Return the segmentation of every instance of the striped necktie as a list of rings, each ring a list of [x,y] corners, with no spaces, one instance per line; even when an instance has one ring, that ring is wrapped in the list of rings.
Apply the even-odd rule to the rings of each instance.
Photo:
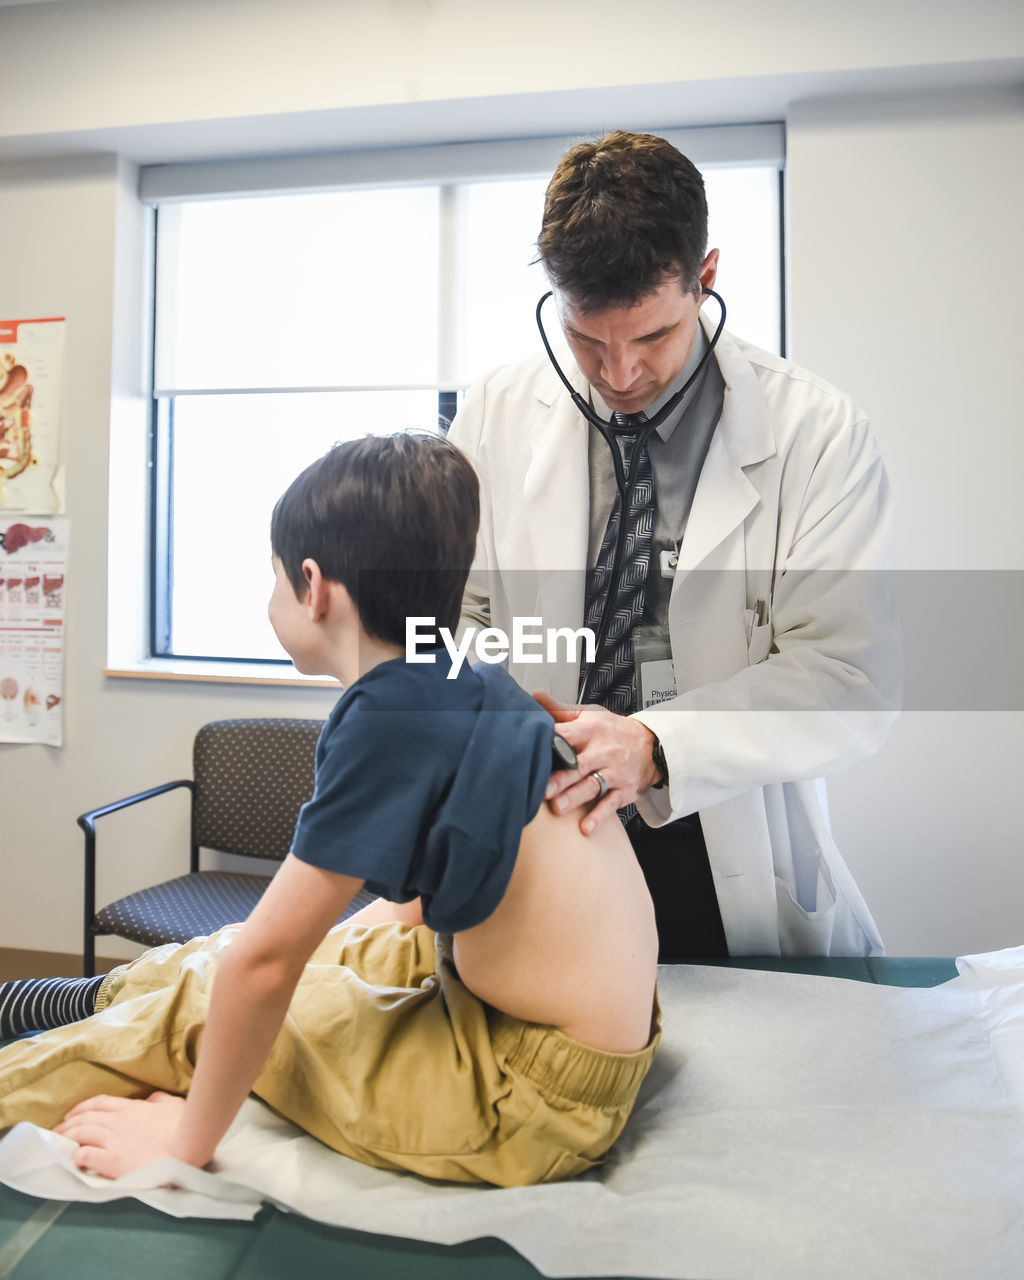
[[[638,709],[632,631],[643,619],[646,582],[651,560],[655,502],[652,466],[645,441],[638,449],[639,431],[647,416],[642,413],[632,415],[612,414],[612,423],[622,444],[624,469],[627,482],[637,470],[628,511],[626,541],[612,616],[604,642],[595,656],[583,701],[599,703],[613,712],[627,715]],[[622,494],[617,492],[595,567],[588,576],[585,609],[585,626],[597,632],[609,587],[623,505]]]

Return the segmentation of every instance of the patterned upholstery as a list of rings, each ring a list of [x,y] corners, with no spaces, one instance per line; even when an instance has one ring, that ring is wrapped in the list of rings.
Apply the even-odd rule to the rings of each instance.
[[[207,935],[226,925],[245,921],[270,882],[270,877],[237,873],[201,872],[186,875],[128,896],[101,910],[96,916],[97,932],[131,939],[151,947]],[[374,900],[374,895],[365,889],[360,891],[342,916],[342,921]]]
[[[113,934],[152,946],[168,942],[181,942],[197,936],[206,935],[227,924],[244,921],[270,882],[270,877],[235,873],[202,872],[186,875],[125,897],[98,912],[96,922],[99,932]]]
[[[315,748],[323,722],[298,719],[239,719],[214,722],[203,726],[196,735],[193,752],[193,775],[195,782],[193,841],[202,848],[281,861],[289,851],[299,809],[313,794]]]
[[[323,722],[299,719],[236,719],[208,723],[197,732],[193,752],[192,839],[199,848],[280,861],[288,854],[299,809],[313,793],[315,748]],[[246,919],[268,885],[272,871],[265,875],[199,870],[121,898],[96,913],[93,934],[115,934],[151,946],[184,941]],[[342,920],[373,900],[373,895],[363,889],[344,914]]]

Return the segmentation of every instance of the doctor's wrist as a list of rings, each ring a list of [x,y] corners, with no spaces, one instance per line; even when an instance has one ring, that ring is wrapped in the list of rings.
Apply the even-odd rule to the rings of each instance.
[[[656,779],[651,785],[653,789],[662,789],[668,781],[668,768],[664,750],[658,737],[652,733],[651,758]]]

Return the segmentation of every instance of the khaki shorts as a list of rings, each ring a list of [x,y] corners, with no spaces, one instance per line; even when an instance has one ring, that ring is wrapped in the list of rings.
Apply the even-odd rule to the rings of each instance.
[[[374,926],[342,925],[331,931],[311,957],[253,1092],[281,1114],[337,1151],[366,1164],[442,1179],[513,1186],[569,1177],[597,1164],[620,1134],[652,1061],[660,1034],[655,1007],[650,1044],[635,1054],[611,1054],[583,1046],[551,1028],[510,1018],[478,1000],[461,984],[452,962],[450,940],[424,927],[383,924]],[[216,963],[236,933],[223,932],[182,945],[161,946],[114,972],[101,989],[95,1016],[17,1043],[0,1052],[0,1130],[22,1119],[52,1127],[76,1102],[99,1093],[130,1096],[156,1089],[185,1094],[197,1059]]]

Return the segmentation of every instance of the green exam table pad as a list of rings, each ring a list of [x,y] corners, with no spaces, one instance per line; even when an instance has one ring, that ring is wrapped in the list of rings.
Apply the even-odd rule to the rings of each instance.
[[[164,1213],[130,1198],[90,1204],[77,1198],[90,1188],[52,1190],[54,1136],[20,1125],[0,1146],[0,1175],[18,1189],[0,1188],[0,1277],[122,1275],[212,1277],[344,1274],[473,1277],[583,1276],[740,1278],[963,1277],[1019,1280],[1024,1233],[1024,948],[962,961],[963,975],[948,960],[735,960],[712,966],[664,966],[659,974],[666,1038],[628,1126],[604,1168],[570,1183],[510,1190],[452,1186],[365,1168],[329,1152],[252,1101],[217,1154],[222,1177],[250,1194],[249,1205],[212,1206],[215,1212],[256,1214],[248,1221],[170,1217],[186,1192],[137,1190]],[[4,1152],[27,1135],[41,1172],[11,1174]],[[124,1194],[108,1182],[102,1194]]]

